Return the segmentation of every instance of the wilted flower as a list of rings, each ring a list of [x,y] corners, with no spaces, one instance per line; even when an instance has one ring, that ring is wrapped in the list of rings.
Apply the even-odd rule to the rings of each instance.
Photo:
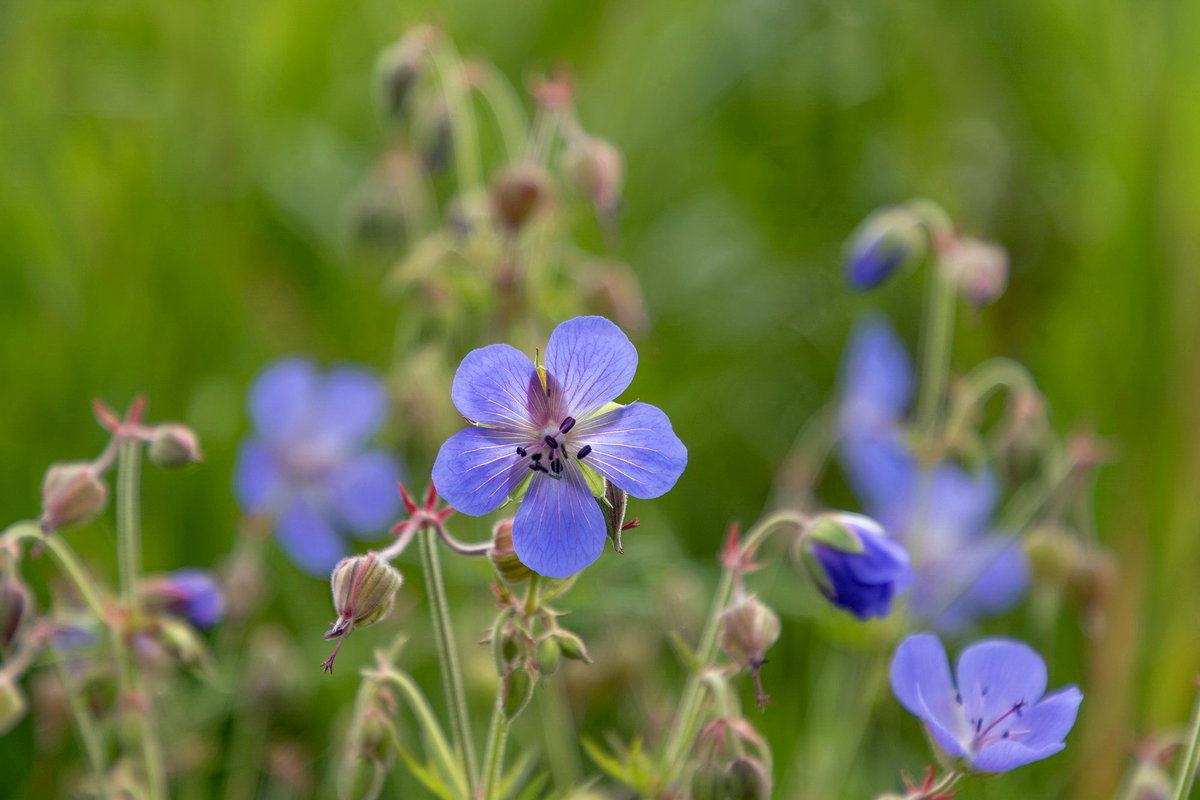
[[[369,438],[383,423],[387,405],[386,391],[372,372],[353,366],[337,367],[321,375],[306,358],[290,358],[278,361],[260,373],[250,391],[248,409],[257,431],[241,445],[235,476],[236,495],[246,512],[274,516],[281,546],[294,562],[313,575],[328,572],[346,550],[337,529],[344,528],[355,534],[371,534],[385,527],[398,511],[399,501],[395,486],[402,474],[396,461],[383,451],[366,449]]]
[[[152,606],[159,606],[169,613],[185,618],[199,629],[213,626],[225,616],[225,600],[219,586],[209,571],[195,568],[185,568],[160,577],[148,579],[144,584],[143,591],[146,601]]]
[[[852,613],[862,621],[872,617],[886,617],[891,611],[893,598],[907,589],[913,579],[908,553],[903,546],[888,536],[876,521],[859,514],[837,513],[822,515],[808,528],[804,539],[819,572],[817,579],[818,586],[830,602]]]
[[[998,498],[998,487],[990,471],[972,474],[947,461],[923,468],[902,428],[913,387],[912,367],[902,345],[886,322],[873,318],[856,327],[843,365],[839,455],[850,485],[862,501],[867,513],[908,547],[916,577],[908,602],[914,614],[943,630],[958,630],[978,617],[1000,613],[1019,601],[1028,584],[1028,569],[1023,548],[1013,538],[987,532]]]
[[[529,481],[513,525],[513,545],[520,560],[535,572],[551,577],[566,577],[591,564],[601,553],[606,537],[606,519],[592,492],[603,490],[599,475],[636,498],[656,498],[671,489],[686,464],[687,452],[662,410],[639,401],[622,407],[611,401],[628,387],[636,369],[637,351],[616,325],[601,317],[578,317],[557,326],[546,349],[545,366],[537,366],[512,346],[498,344],[471,351],[459,366],[452,387],[453,404],[476,426],[457,433],[442,445],[433,468],[433,480],[442,496],[459,512],[479,516],[502,506],[523,481]]]
[[[924,255],[928,239],[919,216],[907,207],[897,206],[879,209],[867,217],[852,234],[848,242],[845,258],[846,279],[855,289],[864,290],[877,286],[901,268]]]
[[[946,654],[939,639],[931,634],[916,634],[902,641],[891,663],[891,687],[900,704],[924,722],[931,737],[946,755],[980,773],[1001,773],[1050,756],[1065,748],[1063,740],[1074,724],[1082,695],[1077,686],[1068,686],[1044,697],[1047,680],[1046,665],[1040,655],[1023,642],[999,638],[979,640],[961,653],[952,679]]]

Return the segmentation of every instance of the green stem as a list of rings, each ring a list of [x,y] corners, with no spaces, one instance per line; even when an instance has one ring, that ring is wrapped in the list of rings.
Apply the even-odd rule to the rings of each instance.
[[[108,615],[105,611],[97,584],[84,568],[70,546],[57,534],[44,535],[37,523],[29,521],[22,521],[9,526],[0,536],[15,542],[28,541],[40,543],[44,546],[58,565],[62,573],[77,592],[99,623],[109,625]]]
[[[1172,796],[1172,800],[1186,800],[1190,794],[1195,779],[1198,763],[1200,759],[1200,696],[1198,696],[1193,710],[1189,733]]]
[[[669,785],[680,769],[688,748],[696,735],[703,695],[703,682],[704,668],[714,660],[716,654],[721,614],[729,604],[734,589],[734,571],[724,568],[696,653],[696,661],[703,666],[690,676],[684,690],[677,715],[665,747],[661,773],[664,786]],[[742,553],[752,553],[772,531],[784,525],[804,525],[808,518],[794,511],[782,510],[765,516],[747,531],[739,546]]]
[[[950,371],[956,295],[954,286],[935,259],[930,264],[931,270],[923,331],[920,389],[917,410],[917,428],[927,444],[935,441],[938,428],[938,419]]]
[[[107,800],[111,797],[106,781],[106,769],[104,761],[104,750],[102,737],[95,720],[83,700],[63,663],[61,657],[55,657],[54,667],[63,686],[74,723],[95,782],[97,791],[102,800]]]
[[[431,527],[426,527],[419,534],[421,557],[434,631],[434,635],[456,748],[462,755],[469,794],[474,797],[475,792],[477,769],[461,669],[459,664],[443,577],[437,551],[437,531]]]
[[[484,760],[482,779],[484,800],[493,800],[499,796],[503,770],[503,763],[509,728],[509,721],[504,711],[503,692],[497,691],[489,728]]]
[[[532,573],[526,596],[525,603],[524,613],[526,617],[532,617],[538,606],[538,593],[541,576],[537,573]]]
[[[463,66],[461,59],[450,43],[444,39],[430,51],[430,59],[438,75],[439,83],[450,120],[453,150],[452,158],[456,166],[459,192],[465,195],[482,185],[482,170],[478,136],[478,128],[470,94],[464,81]]]
[[[444,773],[455,782],[457,791],[461,797],[474,797],[474,792],[467,789],[470,776],[464,774],[461,762],[453,753],[426,699],[418,686],[407,674],[393,668],[376,673],[364,673],[369,677],[390,682],[400,690],[410,709],[416,718],[418,726],[432,752],[431,755],[439,761]]]

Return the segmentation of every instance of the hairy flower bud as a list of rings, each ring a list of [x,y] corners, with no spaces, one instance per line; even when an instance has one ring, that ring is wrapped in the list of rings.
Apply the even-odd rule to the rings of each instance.
[[[548,635],[539,642],[535,651],[535,660],[540,676],[550,676],[556,672],[561,661],[563,651],[558,642],[553,635]]]
[[[756,668],[765,662],[765,652],[778,640],[781,629],[779,617],[753,595],[747,595],[721,613],[719,645],[728,656],[741,666]]]
[[[845,272],[848,283],[855,289],[866,290],[879,285],[897,271],[923,257],[928,241],[920,216],[908,207],[886,207],[873,212],[857,227],[848,240],[845,258]]]
[[[158,466],[169,469],[179,468],[202,461],[197,435],[188,427],[174,422],[155,426],[148,447],[147,454],[150,461]]]
[[[338,618],[325,638],[330,639],[345,635],[355,628],[367,627],[385,617],[392,608],[396,593],[403,581],[401,574],[387,562],[379,558],[375,552],[354,556],[342,560],[334,569],[331,576],[331,582],[334,605]]]
[[[46,532],[89,520],[103,509],[107,499],[107,486],[101,481],[94,465],[90,462],[66,462],[51,465],[44,477],[42,487],[42,513],[39,524]]]
[[[953,239],[940,253],[943,268],[947,277],[954,282],[962,294],[976,305],[987,305],[999,299],[1006,289],[1009,269],[1007,252],[999,245],[968,237]]]
[[[591,663],[592,661],[584,643],[580,637],[572,632],[557,628],[552,635],[563,655],[568,659]]]
[[[513,518],[509,517],[499,521],[493,528],[493,547],[488,553],[489,559],[503,580],[511,584],[519,583],[528,579],[532,573],[518,558],[512,545],[512,532]]]
[[[606,216],[614,216],[618,211],[624,174],[624,162],[620,151],[609,142],[595,137],[583,137],[578,141],[570,145],[564,153],[564,170],[578,190],[588,197],[597,211]]]
[[[547,203],[551,190],[550,180],[543,170],[533,165],[516,165],[503,170],[494,180],[490,192],[490,201],[493,218],[510,235],[515,234],[526,224],[533,215]]]
[[[27,702],[23,693],[12,677],[0,672],[0,735],[4,735],[16,725],[23,717],[27,709]]]
[[[10,652],[23,622],[33,610],[33,599],[29,589],[17,575],[5,575],[0,580],[0,654]]]

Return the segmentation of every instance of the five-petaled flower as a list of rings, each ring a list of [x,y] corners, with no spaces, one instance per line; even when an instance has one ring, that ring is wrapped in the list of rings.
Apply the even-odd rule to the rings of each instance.
[[[891,687],[900,704],[924,722],[931,737],[946,755],[979,773],[1001,773],[1047,757],[1065,749],[1064,738],[1073,726],[1083,695],[1073,684],[1043,697],[1048,679],[1044,662],[1039,654],[1023,642],[998,638],[979,640],[960,654],[952,680],[946,653],[939,639],[931,633],[911,635],[900,644],[890,666]]]
[[[433,469],[433,480],[440,494],[459,512],[479,516],[502,506],[524,480],[529,481],[513,525],[513,544],[518,558],[532,570],[548,577],[567,577],[598,559],[606,538],[606,520],[584,473],[591,469],[632,496],[647,499],[660,496],[673,486],[686,465],[687,452],[662,410],[639,401],[621,407],[613,402],[629,385],[637,368],[637,351],[623,332],[607,319],[593,316],[576,318],[559,324],[550,337],[543,366],[535,366],[529,358],[510,345],[496,344],[469,352],[457,370],[451,394],[458,411],[475,425],[452,436],[441,447]]]
[[[270,365],[256,378],[248,398],[249,412],[257,432],[242,444],[235,473],[235,488],[240,503],[248,513],[274,516],[281,546],[294,562],[313,575],[327,574],[344,554],[345,546],[337,530],[346,529],[356,534],[372,534],[386,527],[396,514],[400,501],[395,487],[402,474],[396,461],[383,451],[366,449],[368,440],[382,424],[387,409],[386,392],[378,379],[370,371],[354,366],[340,366],[321,374],[307,358],[287,358]]]

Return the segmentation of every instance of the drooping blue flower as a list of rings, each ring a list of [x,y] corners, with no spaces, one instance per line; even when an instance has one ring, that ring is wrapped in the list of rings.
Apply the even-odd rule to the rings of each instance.
[[[162,595],[170,612],[185,618],[195,626],[201,628],[208,628],[214,625],[224,617],[225,609],[225,601],[219,586],[209,571],[195,568],[186,568],[172,572],[158,581],[154,589],[155,593]]]
[[[942,462],[923,469],[904,428],[904,417],[913,396],[913,369],[902,343],[883,319],[873,317],[856,326],[843,366],[838,453],[847,479],[868,513],[907,546],[916,575],[908,603],[914,614],[942,631],[960,630],[978,618],[1004,612],[1021,598],[1030,580],[1025,552],[1016,538],[989,531],[1000,489],[990,472],[970,473],[952,462]]]
[[[1026,644],[1015,640],[996,638],[979,640],[960,654],[952,680],[944,646],[935,635],[924,633],[907,637],[896,650],[890,669],[891,687],[900,704],[923,721],[937,746],[949,757],[980,773],[1001,773],[1050,756],[1065,748],[1064,739],[1073,726],[1083,694],[1072,684],[1044,697],[1047,680],[1046,666],[1040,655]]]
[[[637,351],[622,331],[606,318],[593,316],[570,319],[554,329],[546,349],[544,370],[538,370],[528,357],[509,345],[497,344],[472,351],[463,360],[453,380],[452,400],[461,414],[476,425],[452,436],[440,449],[432,473],[438,491],[457,511],[478,517],[502,505],[523,480],[530,479],[513,524],[513,545],[519,559],[534,571],[549,577],[568,577],[599,558],[606,538],[606,520],[587,482],[584,470],[593,470],[633,497],[647,499],[660,496],[673,486],[686,465],[687,452],[662,410],[638,401],[622,407],[612,402],[629,386],[637,367]]]
[[[364,368],[343,365],[322,373],[306,358],[292,357],[275,362],[262,371],[255,380],[248,397],[249,412],[256,431],[241,445],[235,475],[235,492],[245,512],[273,517],[282,548],[297,565],[313,575],[325,576],[347,551],[339,530],[359,535],[377,533],[394,519],[400,505],[396,485],[402,474],[399,463],[384,451],[367,448],[370,439],[384,421],[387,405],[386,392],[376,376]]]
[[[822,592],[830,602],[852,613],[861,620],[877,617],[886,617],[891,611],[893,598],[908,588],[913,579],[908,553],[900,543],[888,536],[876,521],[859,514],[838,513],[825,516],[825,521],[840,524],[861,546],[861,552],[850,552],[815,540],[810,547],[826,580],[817,582]]]
[[[846,246],[845,271],[847,282],[855,289],[868,290],[882,283],[894,273],[922,253],[926,242],[920,218],[906,207],[885,207],[874,212],[865,219],[852,234]]]

